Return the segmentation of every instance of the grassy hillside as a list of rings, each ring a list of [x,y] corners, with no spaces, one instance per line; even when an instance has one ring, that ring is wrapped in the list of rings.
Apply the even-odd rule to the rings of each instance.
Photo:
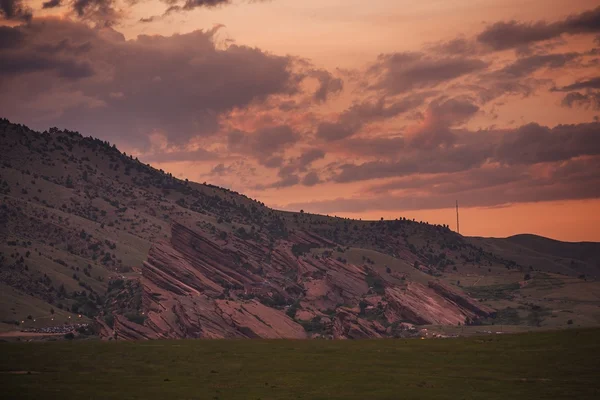
[[[364,221],[299,212],[295,213],[273,210],[241,194],[213,186],[180,180],[121,152],[109,143],[74,132],[54,128],[40,133],[2,119],[0,125],[0,283],[4,289],[0,301],[0,331],[53,325],[61,318],[93,318],[120,308],[109,291],[109,282],[137,277],[153,243],[169,239],[173,222],[216,236],[229,235],[256,240],[266,238],[272,243],[296,230],[312,232],[339,244],[333,248],[310,250],[345,262],[371,266],[392,283],[404,278],[424,283],[433,278],[441,279],[468,292],[485,303],[508,314],[518,313],[521,325],[547,327],[588,326],[600,324],[600,289],[597,244],[569,244],[528,236],[503,239],[464,238],[446,227],[399,217],[389,221]]]
[[[597,399],[600,394],[600,383],[596,374],[600,367],[598,330],[569,330],[568,331],[437,340],[291,341],[193,341],[107,342],[91,341],[19,344],[0,344],[0,382],[4,397],[14,399],[60,398],[64,399],[256,399],[486,399]]]

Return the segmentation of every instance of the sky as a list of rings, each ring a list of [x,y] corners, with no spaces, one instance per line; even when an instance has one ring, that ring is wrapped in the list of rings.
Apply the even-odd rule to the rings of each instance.
[[[367,219],[408,217],[456,228],[455,203],[460,206],[460,231],[463,235],[504,237],[521,233],[532,233],[568,241],[600,241],[600,8],[597,1],[579,0],[302,0],[0,0],[0,116],[42,131],[55,126],[110,141],[129,154],[181,178],[223,186],[245,194],[275,208]]]

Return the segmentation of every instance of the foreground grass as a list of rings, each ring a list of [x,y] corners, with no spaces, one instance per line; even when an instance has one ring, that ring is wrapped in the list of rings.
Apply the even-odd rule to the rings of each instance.
[[[203,340],[130,342],[113,343],[96,341],[0,344],[0,389],[3,398],[12,399],[227,399],[536,399],[600,399],[600,342],[600,329],[434,340],[304,341],[228,340],[213,341]]]

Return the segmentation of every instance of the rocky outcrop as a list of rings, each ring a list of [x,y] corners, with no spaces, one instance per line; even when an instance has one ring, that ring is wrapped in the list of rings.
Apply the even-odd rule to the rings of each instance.
[[[235,235],[219,235],[174,224],[171,240],[155,243],[142,269],[143,306],[141,311],[146,318],[142,326],[120,316],[115,321],[115,331],[120,338],[130,339],[181,338],[288,338],[327,337],[341,339],[377,338],[392,336],[395,329],[403,323],[454,325],[488,315],[491,311],[455,290],[439,282],[431,282],[429,286],[407,281],[401,286],[388,282],[372,268],[354,265],[342,259],[334,259],[324,253],[312,254],[309,249],[332,247],[333,243],[308,232],[296,231],[276,241],[267,236],[239,237]]]
[[[116,333],[115,340],[131,340],[154,339],[160,338],[159,334],[151,329],[145,326],[132,322],[128,320],[124,317],[120,315],[116,315],[114,322],[114,332]]]
[[[358,317],[356,310],[348,309],[350,308],[341,307],[336,310],[336,317],[333,324],[333,339],[354,339],[381,338],[385,333],[385,329],[381,324],[369,322],[363,319]]]
[[[429,288],[417,282],[409,282],[405,288],[395,287],[386,288],[385,292],[388,303],[385,315],[389,322],[404,321],[414,323],[420,325],[426,325],[430,324],[439,325],[453,325],[464,324],[467,318],[475,317],[473,313],[465,311],[458,306]]]
[[[496,311],[482,304],[453,288],[449,285],[438,280],[436,281],[430,281],[428,284],[436,293],[453,302],[464,309],[474,313],[478,316],[483,317],[492,317]]]

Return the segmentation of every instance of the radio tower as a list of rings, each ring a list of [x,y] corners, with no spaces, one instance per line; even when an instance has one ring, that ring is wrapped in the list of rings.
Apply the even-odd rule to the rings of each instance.
[[[456,208],[457,224],[457,233],[461,234],[460,233],[459,224],[459,214],[458,205],[458,201],[456,201]]]

